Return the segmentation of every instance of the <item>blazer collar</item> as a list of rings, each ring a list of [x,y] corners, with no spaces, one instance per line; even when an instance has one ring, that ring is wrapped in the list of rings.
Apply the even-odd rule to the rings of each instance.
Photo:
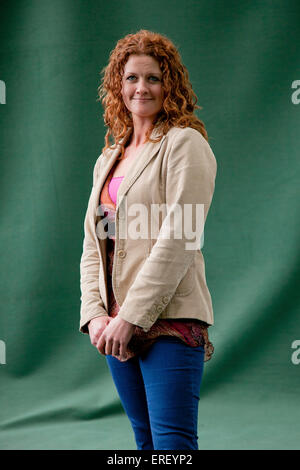
[[[159,150],[162,143],[166,136],[167,135],[163,135],[160,141],[155,143],[148,142],[143,146],[130,166],[129,170],[123,179],[118,189],[116,211],[117,211],[122,199],[150,161]],[[100,194],[105,181],[110,171],[121,151],[119,144],[112,152],[110,156],[106,157],[103,157],[108,159],[104,164],[95,187],[95,207],[94,215],[96,211],[99,205]],[[155,127],[152,131],[151,138],[155,138],[161,135],[161,127]],[[125,143],[131,134],[131,127],[121,141]]]

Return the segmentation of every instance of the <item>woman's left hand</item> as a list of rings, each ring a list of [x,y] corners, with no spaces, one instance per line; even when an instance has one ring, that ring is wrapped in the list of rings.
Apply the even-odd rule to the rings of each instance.
[[[123,319],[117,315],[117,316],[112,319],[103,331],[97,343],[96,347],[101,354],[114,356],[122,360],[126,360],[126,349],[129,342],[133,334],[136,325],[133,324]]]

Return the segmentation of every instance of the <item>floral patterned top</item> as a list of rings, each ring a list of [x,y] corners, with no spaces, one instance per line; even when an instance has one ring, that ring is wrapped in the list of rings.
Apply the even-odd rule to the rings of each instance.
[[[208,329],[209,325],[206,322],[195,319],[157,319],[148,332],[145,332],[141,327],[136,326],[133,334],[127,346],[127,360],[136,355],[146,351],[160,335],[168,335],[175,336],[179,338],[191,347],[204,346],[205,353],[204,362],[210,360],[214,352],[214,348],[208,337]],[[107,272],[108,294],[108,315],[115,318],[120,308],[116,301],[112,286],[112,274],[115,243],[114,229],[116,205],[112,199],[110,193],[110,187],[109,187],[116,164],[114,164],[105,181],[100,196],[100,204],[104,215],[109,222],[109,228],[107,240]],[[118,183],[120,184],[122,180],[119,178]],[[115,177],[113,183],[117,183]]]

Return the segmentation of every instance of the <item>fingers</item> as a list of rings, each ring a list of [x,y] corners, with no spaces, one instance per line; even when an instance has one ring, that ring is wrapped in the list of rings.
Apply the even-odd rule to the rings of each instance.
[[[126,351],[127,347],[126,349],[127,344],[123,342],[120,342],[120,356],[125,358],[126,356]]]
[[[96,346],[101,355],[111,355],[115,357],[121,361],[123,361],[127,360],[127,355],[126,348],[124,344],[119,342],[120,341],[115,341],[111,338],[105,338],[105,335],[102,335]]]
[[[112,346],[112,355],[116,357],[117,356],[119,356],[119,352],[120,348],[119,343],[118,341],[115,341]]]
[[[127,350],[126,345],[125,343],[116,341],[117,342],[114,342],[112,349],[112,355],[121,361],[126,361],[127,359]]]
[[[96,347],[101,355],[111,355],[121,360],[126,360],[127,355],[126,351],[128,342],[132,334],[131,329],[126,335],[126,331],[124,332],[123,324],[120,325],[120,320],[116,317],[108,317],[106,323],[105,327],[101,329],[101,331],[97,332],[97,338],[95,338],[93,343]]]
[[[121,355],[121,353],[119,357],[118,359],[122,362],[126,361],[128,358],[127,351],[124,351],[126,352]]]
[[[96,345],[96,347],[100,353],[100,354],[105,355],[106,353],[105,348],[106,350],[106,340],[103,334],[102,334]]]
[[[97,346],[98,341],[101,336],[103,331],[104,331],[103,327],[102,329],[99,329],[94,335],[93,332],[90,336],[90,339],[93,346]]]
[[[98,327],[93,329],[89,329],[90,337],[91,344],[96,347],[97,347],[97,344],[103,332],[108,325],[112,319],[112,317],[108,317],[105,321],[105,325],[100,328]]]

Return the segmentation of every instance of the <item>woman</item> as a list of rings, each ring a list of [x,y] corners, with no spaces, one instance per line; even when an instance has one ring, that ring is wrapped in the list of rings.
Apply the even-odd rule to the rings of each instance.
[[[204,224],[213,196],[217,165],[208,141],[204,125],[194,114],[197,100],[178,52],[170,39],[145,29],[120,39],[111,54],[98,93],[105,109],[104,118],[108,131],[105,137],[106,144],[94,167],[93,186],[84,223],[85,234],[81,262],[81,310],[80,331],[90,335],[91,342],[105,357],[124,408],[132,425],[138,450],[198,449],[197,436],[198,402],[204,362],[210,359],[214,349],[208,338],[208,327],[213,324],[212,302],[205,278],[205,267],[202,253]],[[114,136],[115,146],[109,143],[110,134]]]

